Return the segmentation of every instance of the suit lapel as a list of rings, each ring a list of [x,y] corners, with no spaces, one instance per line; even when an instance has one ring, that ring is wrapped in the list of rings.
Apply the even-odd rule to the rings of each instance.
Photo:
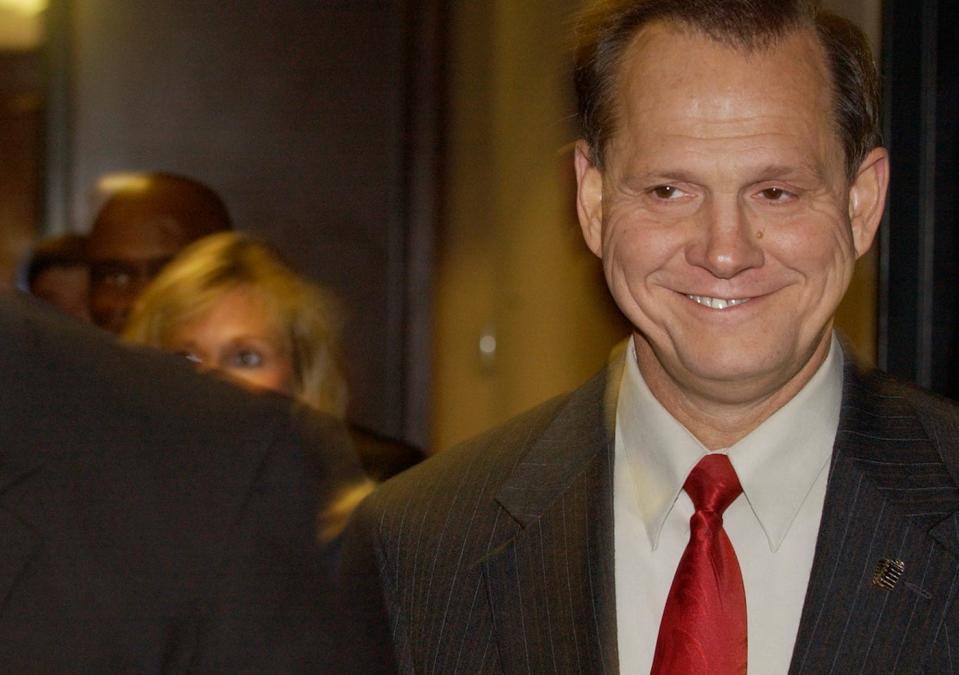
[[[497,501],[521,526],[516,535],[482,561],[502,667],[505,672],[553,672],[614,673],[618,671],[614,594],[611,426],[607,392],[607,382],[619,384],[619,378],[604,372],[576,391],[512,473],[497,496]]]
[[[860,376],[847,356],[843,404],[815,556],[791,667],[790,673],[859,672],[916,672],[936,637],[953,595],[959,569],[956,511],[959,507],[959,495],[935,445],[912,407],[880,373]],[[892,590],[882,590],[871,582],[877,566],[882,559],[904,561],[906,571]]]

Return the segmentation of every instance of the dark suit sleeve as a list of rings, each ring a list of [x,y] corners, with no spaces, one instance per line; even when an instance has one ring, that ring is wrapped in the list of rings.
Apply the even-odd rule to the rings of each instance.
[[[376,535],[377,518],[373,506],[375,495],[358,508],[345,532],[339,577],[344,620],[342,626],[344,647],[341,657],[346,667],[344,671],[364,674],[399,672],[393,652],[393,637],[385,591],[385,579],[381,574],[381,563]]]
[[[327,437],[327,447],[304,448],[302,434],[287,429],[278,433],[258,469],[231,533],[199,638],[196,665],[197,673],[295,673],[342,672],[335,660],[333,626],[338,616],[332,582],[334,548],[317,544],[315,519],[328,491],[319,489],[314,460],[307,456],[312,452],[339,455],[347,451],[338,445],[336,437]],[[327,486],[336,482],[327,475],[322,482]]]

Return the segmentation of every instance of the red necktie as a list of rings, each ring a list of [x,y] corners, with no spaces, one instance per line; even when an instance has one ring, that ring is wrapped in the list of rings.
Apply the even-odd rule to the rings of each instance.
[[[696,509],[690,520],[690,539],[677,568],[668,596],[661,624],[651,671],[651,675],[726,675],[746,673],[747,653],[747,637],[745,593],[738,561],[731,543],[722,526],[722,514],[743,490],[727,455],[711,454],[704,457],[690,473],[684,486]]]

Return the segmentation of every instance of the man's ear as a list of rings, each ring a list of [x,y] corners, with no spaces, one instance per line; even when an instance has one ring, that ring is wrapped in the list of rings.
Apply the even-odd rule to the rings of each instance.
[[[885,148],[877,147],[870,152],[862,163],[849,191],[849,214],[857,259],[870,249],[882,218],[889,180],[889,162],[888,153]]]
[[[592,162],[590,149],[585,140],[579,139],[575,145],[574,158],[577,183],[577,212],[583,236],[587,245],[596,256],[602,257],[602,198],[603,188],[601,170]]]

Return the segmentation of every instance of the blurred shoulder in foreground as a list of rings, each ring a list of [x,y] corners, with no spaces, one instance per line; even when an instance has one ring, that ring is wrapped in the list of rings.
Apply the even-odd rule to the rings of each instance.
[[[195,373],[183,359],[123,348],[106,335],[58,316],[24,297],[0,293],[0,364],[6,383],[0,391],[0,531],[5,540],[0,588],[0,665],[5,672],[335,672],[333,626],[337,618],[328,570],[335,551],[317,541],[317,519],[341,484],[357,480],[358,471],[345,430],[336,420],[293,406],[283,396],[250,393]]]

